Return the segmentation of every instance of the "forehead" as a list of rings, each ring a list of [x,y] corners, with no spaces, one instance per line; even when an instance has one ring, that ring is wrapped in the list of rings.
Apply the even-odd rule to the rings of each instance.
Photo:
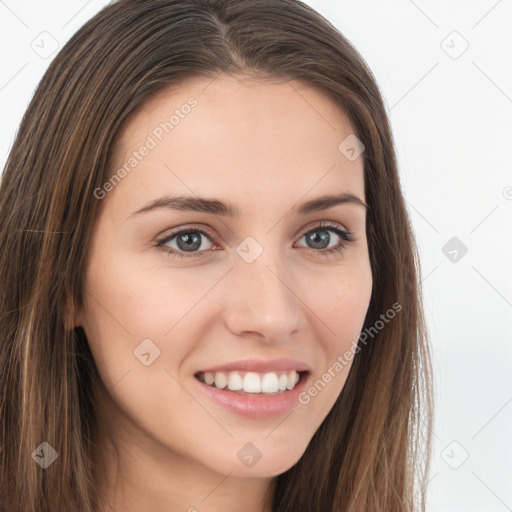
[[[116,149],[125,150],[137,135],[144,135],[148,128],[158,128],[158,124],[171,124],[174,142],[180,141],[178,126],[193,124],[196,130],[200,125],[215,124],[215,137],[219,138],[225,133],[232,137],[236,134],[271,134],[277,129],[281,130],[281,138],[275,141],[276,145],[286,143],[286,131],[296,139],[301,136],[310,137],[313,131],[325,133],[329,131],[338,136],[344,132],[355,133],[352,125],[344,110],[325,92],[313,87],[298,79],[284,80],[275,78],[259,79],[222,73],[214,78],[198,77],[164,88],[145,101],[125,122],[117,138]],[[192,121],[182,122],[189,117]]]
[[[109,201],[122,196],[123,204],[138,205],[143,196],[149,198],[163,192],[183,193],[224,197],[235,192],[248,201],[248,194],[274,200],[279,196],[299,199],[310,191],[319,193],[345,191],[356,193],[364,199],[363,157],[350,162],[339,149],[340,143],[354,132],[351,122],[340,106],[324,93],[299,81],[258,80],[222,74],[215,78],[199,78],[163,90],[146,101],[126,122],[118,137],[113,160],[113,171],[123,167],[128,170],[122,181],[108,197]]]

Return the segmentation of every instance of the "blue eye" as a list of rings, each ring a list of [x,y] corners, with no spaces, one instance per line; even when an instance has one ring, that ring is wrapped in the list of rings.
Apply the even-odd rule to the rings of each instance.
[[[202,237],[205,237],[216,242],[215,237],[202,229],[193,226],[177,231],[157,241],[156,247],[174,257],[181,258],[201,257],[206,250],[197,251],[203,246]],[[310,247],[314,252],[319,253],[323,256],[329,256],[334,253],[339,253],[349,244],[355,241],[353,233],[345,229],[341,229],[338,225],[329,223],[325,224],[322,223],[317,226],[302,233],[301,238],[305,237],[310,243],[319,245],[322,247]],[[333,247],[328,247],[331,240],[331,236],[328,232],[333,232],[341,240]],[[175,249],[166,245],[175,240],[178,245]],[[327,248],[322,245],[327,242]]]
[[[196,257],[197,253],[187,254],[187,250],[190,251],[200,249],[203,244],[201,238],[202,237],[211,238],[208,234],[202,230],[198,229],[188,229],[186,230],[182,230],[165,238],[157,243],[157,246],[174,257]],[[174,240],[176,238],[176,243],[181,244],[181,249],[178,244],[178,249],[171,248],[165,245]]]
[[[340,239],[340,241],[332,247],[317,247],[315,252],[319,253],[323,256],[328,256],[334,253],[338,253],[344,250],[348,244],[356,240],[352,232],[345,229],[341,229],[338,225],[329,223],[327,224],[321,224],[305,232],[301,237],[305,237],[310,243],[322,245],[326,240],[329,245],[332,237],[327,233],[334,232]]]

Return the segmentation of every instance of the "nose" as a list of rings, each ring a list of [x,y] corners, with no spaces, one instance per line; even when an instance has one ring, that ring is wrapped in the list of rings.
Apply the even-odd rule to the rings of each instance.
[[[228,275],[227,292],[224,314],[228,328],[236,335],[244,337],[257,335],[265,341],[271,343],[286,343],[299,328],[303,318],[302,311],[305,302],[294,292],[289,271],[285,270],[278,252],[265,249],[261,255],[253,262],[249,263],[239,256],[235,257],[232,270]]]

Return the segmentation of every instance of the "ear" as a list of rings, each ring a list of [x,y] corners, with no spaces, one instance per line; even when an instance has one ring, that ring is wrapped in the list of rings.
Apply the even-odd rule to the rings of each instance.
[[[66,304],[65,309],[65,326],[66,330],[72,330],[76,327],[80,326],[80,322],[78,313],[75,310],[73,301],[72,296]]]

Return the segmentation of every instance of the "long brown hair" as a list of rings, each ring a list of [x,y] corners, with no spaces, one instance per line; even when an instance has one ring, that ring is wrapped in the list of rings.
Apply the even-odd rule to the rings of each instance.
[[[275,479],[274,512],[390,512],[424,510],[429,465],[433,416],[431,362],[421,296],[419,258],[401,190],[391,131],[381,95],[371,71],[351,44],[325,19],[299,0],[120,0],[105,7],[81,28],[61,50],[44,75],[23,118],[3,173],[0,190],[0,397],[1,435],[0,506],[5,511],[96,512],[99,502],[94,483],[93,444],[98,420],[93,389],[99,375],[82,328],[66,329],[67,304],[82,304],[83,279],[91,232],[101,205],[93,191],[103,185],[113,172],[109,161],[115,138],[127,117],[157,91],[194,77],[214,77],[221,72],[287,79],[295,78],[326,93],[345,110],[363,144],[365,192],[368,208],[366,226],[374,287],[363,330],[372,333],[372,341],[360,345],[342,393],[297,463]],[[46,441],[58,454],[57,462],[44,469],[34,462],[33,451]],[[374,329],[382,314],[398,302],[402,310],[391,320]]]

